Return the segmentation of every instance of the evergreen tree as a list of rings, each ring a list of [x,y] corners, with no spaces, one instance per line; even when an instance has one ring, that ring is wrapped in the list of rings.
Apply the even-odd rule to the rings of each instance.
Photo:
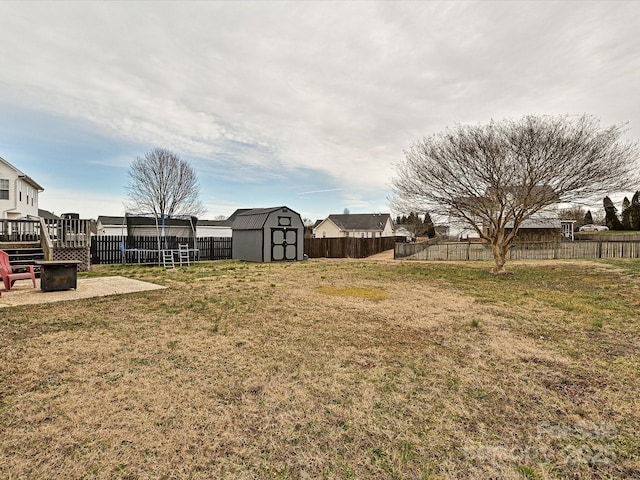
[[[617,210],[610,198],[608,196],[603,199],[603,204],[605,211],[605,222],[607,227],[611,230],[622,230],[622,225],[617,215]]]
[[[584,217],[583,224],[593,224],[594,222],[592,216],[592,214],[590,210],[588,210],[585,215]]]
[[[629,208],[630,212],[630,229],[636,231],[640,230],[640,191],[636,191],[633,197],[632,196],[631,204]]]
[[[621,218],[621,222],[623,230],[631,230],[631,203],[625,195],[622,205]]]
[[[434,238],[436,235],[435,227],[430,216],[429,212],[426,212],[424,218],[423,224],[425,228],[426,233],[429,238]]]

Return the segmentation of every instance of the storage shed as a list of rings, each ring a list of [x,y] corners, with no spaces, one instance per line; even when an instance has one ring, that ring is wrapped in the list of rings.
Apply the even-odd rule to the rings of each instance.
[[[270,208],[252,209],[237,212],[232,224],[232,259],[260,262],[285,261],[302,260],[304,253],[303,243],[304,237],[304,227],[300,214],[284,206]]]

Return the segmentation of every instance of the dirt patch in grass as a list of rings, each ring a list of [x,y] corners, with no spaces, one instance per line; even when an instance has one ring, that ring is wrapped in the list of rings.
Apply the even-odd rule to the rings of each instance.
[[[204,263],[168,272],[156,267],[122,266],[96,269],[91,275],[117,274],[172,287],[168,290],[5,309],[0,324],[0,476],[7,478],[330,478],[639,478],[640,472],[639,438],[640,344],[638,313],[622,295],[632,295],[636,286],[622,265],[599,271],[573,264],[520,265],[512,279],[489,276],[489,264],[461,265],[380,261],[316,260],[289,264]],[[359,292],[383,292],[375,300]]]
[[[373,300],[382,300],[388,298],[388,293],[379,288],[342,287],[326,286],[319,286],[316,290],[321,293],[328,295],[347,297],[363,298]]]

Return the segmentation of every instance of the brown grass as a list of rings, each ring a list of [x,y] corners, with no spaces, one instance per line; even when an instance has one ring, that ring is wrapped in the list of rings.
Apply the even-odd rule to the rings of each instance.
[[[91,275],[117,274],[168,285],[167,290],[62,303],[3,309],[0,325],[0,478],[278,478],[282,479],[419,478],[640,478],[640,381],[640,339],[637,274],[630,264],[556,263],[517,265],[515,276],[505,279],[491,277],[488,264],[464,264],[318,260],[289,264],[204,263],[173,271],[138,266],[98,268]]]

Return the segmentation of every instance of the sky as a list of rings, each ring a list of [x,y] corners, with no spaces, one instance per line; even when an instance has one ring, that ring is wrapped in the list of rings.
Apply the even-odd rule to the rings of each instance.
[[[58,214],[72,212],[84,218],[125,214],[127,174],[131,161],[156,147],[169,149],[191,164],[198,175],[206,219],[230,215],[235,209],[286,205],[311,221],[348,210],[352,213],[389,212],[393,170],[413,143],[458,124],[475,124],[532,114],[569,115],[589,114],[598,117],[603,125],[626,124],[628,140],[640,139],[640,2],[472,2],[399,1],[201,2],[4,2],[0,3],[3,36],[0,42],[0,156],[44,186],[39,207]]]

